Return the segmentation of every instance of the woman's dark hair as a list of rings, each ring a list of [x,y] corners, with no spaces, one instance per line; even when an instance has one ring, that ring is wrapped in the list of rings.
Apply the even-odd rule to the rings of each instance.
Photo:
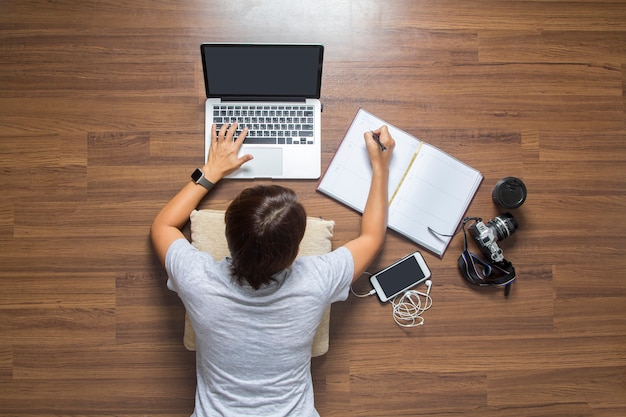
[[[234,278],[240,285],[246,282],[256,290],[274,280],[271,276],[290,266],[296,258],[306,227],[306,213],[302,205],[298,202],[295,192],[287,188],[275,185],[261,185],[243,190],[230,204],[225,214],[225,229],[228,246],[232,257],[231,272]]]

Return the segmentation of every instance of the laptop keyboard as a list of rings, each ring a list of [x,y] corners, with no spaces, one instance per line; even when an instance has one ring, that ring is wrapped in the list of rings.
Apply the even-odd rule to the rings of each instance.
[[[314,107],[309,105],[230,105],[215,105],[213,109],[213,120],[218,131],[223,124],[238,123],[238,129],[235,137],[247,126],[248,134],[244,142],[250,144],[314,144]]]

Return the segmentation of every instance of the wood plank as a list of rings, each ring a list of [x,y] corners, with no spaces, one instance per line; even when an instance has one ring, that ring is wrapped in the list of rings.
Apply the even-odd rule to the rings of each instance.
[[[623,37],[623,33],[619,31],[612,32],[608,29],[597,32],[588,30],[580,31],[575,28],[569,30],[505,31],[481,31],[480,42],[480,52],[481,62],[541,62],[564,63],[578,62],[587,63],[595,63],[600,66],[619,61],[626,51],[626,42]],[[509,46],[516,45],[515,49]]]
[[[489,405],[501,407],[515,406],[520,407],[527,407],[540,406],[545,404],[562,403],[565,399],[577,398],[578,402],[586,403],[593,407],[624,407],[626,400],[618,397],[622,389],[625,367],[592,367],[583,369],[551,370],[537,370],[513,372],[494,372],[489,381],[490,387],[495,388],[490,391]],[[498,388],[509,386],[508,382],[521,378],[533,382],[513,391]]]
[[[83,306],[76,308],[58,306],[53,308],[28,307],[10,308],[2,308],[2,315],[3,319],[0,323],[0,330],[5,338],[9,339],[13,343],[56,343],[66,340],[88,340],[92,343],[104,343],[111,342],[115,337],[115,312],[113,308],[102,308]]]
[[[119,410],[124,410],[123,413],[134,414],[146,413],[156,415],[165,414],[190,415],[193,410],[193,397],[194,383],[185,378],[90,379],[83,371],[84,379],[58,380],[53,383],[47,380],[21,380],[10,383],[5,380],[0,380],[0,401],[3,405],[3,416],[24,414],[24,403],[28,403],[27,412],[31,415],[99,415],[115,413]]]
[[[97,237],[112,237],[117,236],[135,237],[147,234],[153,218],[156,213],[155,207],[162,202],[131,201],[107,202],[100,201],[79,203],[54,201],[41,205],[18,204],[13,222],[13,237],[17,239],[58,238],[66,237],[79,238],[86,236]]]
[[[77,272],[73,273],[66,271],[56,273],[49,271],[37,273],[30,271],[26,273],[11,273],[4,271],[0,275],[0,310],[11,309],[36,309],[79,308],[86,305],[96,308],[109,309],[115,307],[115,285],[111,279],[114,274],[110,272],[96,273]]]
[[[103,380],[135,378],[148,379],[159,379],[165,374],[175,378],[193,379],[195,375],[195,367],[187,356],[196,354],[189,352],[185,355],[180,354],[184,348],[179,344],[169,345],[153,344],[109,344],[98,346],[91,346],[85,343],[76,343],[61,345],[47,345],[42,348],[34,349],[32,345],[17,345],[15,350],[13,368],[13,379],[23,381],[23,380],[38,381],[45,380],[58,381],[85,380],[84,371],[89,370],[89,380]]]

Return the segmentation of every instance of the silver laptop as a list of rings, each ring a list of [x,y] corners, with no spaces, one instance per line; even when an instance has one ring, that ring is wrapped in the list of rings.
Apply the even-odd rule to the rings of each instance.
[[[248,128],[248,134],[239,154],[252,154],[255,158],[227,177],[232,178],[317,179],[321,173],[321,104],[320,99],[323,56],[323,46],[308,44],[239,44],[203,43],[201,49],[206,95],[205,155],[208,154],[211,137],[211,126],[215,123],[218,127],[238,121],[239,129]]]

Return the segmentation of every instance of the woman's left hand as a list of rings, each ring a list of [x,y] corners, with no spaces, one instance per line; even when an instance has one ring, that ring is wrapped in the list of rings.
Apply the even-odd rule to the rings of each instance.
[[[211,130],[211,142],[208,154],[207,162],[202,169],[206,178],[214,184],[224,177],[239,168],[245,163],[254,158],[249,154],[238,156],[241,147],[248,132],[247,127],[242,131],[234,141],[233,138],[237,128],[237,123],[234,123],[229,126],[225,124],[220,128],[219,132],[216,131],[216,125],[213,124]]]

